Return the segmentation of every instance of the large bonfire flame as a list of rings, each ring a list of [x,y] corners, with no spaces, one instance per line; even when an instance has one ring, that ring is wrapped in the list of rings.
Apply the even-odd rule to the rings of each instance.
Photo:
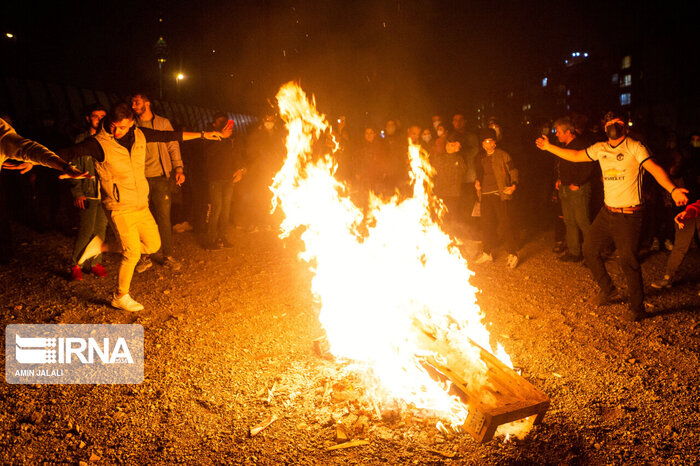
[[[463,367],[460,376],[472,386],[480,387],[487,382],[486,367],[471,340],[484,348],[490,348],[501,361],[512,367],[510,360],[500,344],[493,348],[475,297],[476,289],[468,282],[472,273],[453,240],[440,227],[439,212],[431,212],[431,205],[442,211],[441,202],[433,197],[430,175],[434,173],[425,155],[416,146],[409,149],[412,196],[402,199],[397,195],[386,202],[371,194],[369,209],[363,212],[350,198],[347,187],[334,177],[336,165],[332,153],[318,154],[319,139],[331,140],[328,123],[298,85],[288,82],[277,94],[279,109],[288,129],[286,161],[273,180],[274,205],[281,207],[285,216],[281,226],[283,239],[299,229],[305,248],[299,258],[309,263],[314,273],[312,292],[321,304],[320,320],[327,334],[331,352],[337,357],[350,359],[362,372],[373,395],[385,400],[400,400],[433,413],[455,428],[465,423],[469,408],[457,397],[448,393],[448,386],[433,379],[424,368],[426,358],[459,360]],[[427,345],[426,328],[435,339]]]

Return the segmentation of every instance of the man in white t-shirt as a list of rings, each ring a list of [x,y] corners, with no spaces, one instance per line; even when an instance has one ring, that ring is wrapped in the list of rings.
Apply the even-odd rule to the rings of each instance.
[[[662,187],[670,193],[676,205],[685,205],[687,201],[686,190],[675,186],[663,169],[655,163],[642,143],[626,136],[626,118],[613,112],[608,112],[604,118],[604,129],[609,141],[597,143],[584,150],[569,150],[551,144],[545,135],[535,141],[538,148],[546,150],[563,159],[575,162],[598,161],[603,175],[605,204],[594,220],[588,233],[584,238],[583,251],[585,262],[601,290],[588,301],[597,307],[619,298],[617,290],[605,267],[602,252],[613,242],[619,254],[619,264],[626,278],[630,301],[628,319],[636,322],[644,316],[644,299],[642,275],[638,255],[638,245],[642,222],[642,179],[644,170],[648,171]]]

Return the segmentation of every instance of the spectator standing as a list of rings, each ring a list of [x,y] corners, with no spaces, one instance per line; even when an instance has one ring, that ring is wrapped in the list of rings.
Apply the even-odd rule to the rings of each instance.
[[[234,184],[239,182],[245,173],[243,147],[237,136],[233,138],[232,134],[218,142],[202,140],[208,184],[210,211],[208,219],[205,249],[214,250],[233,247],[226,237],[226,231],[229,225],[232,199],[234,190]],[[216,114],[211,126],[214,131],[229,134],[227,130],[228,118],[224,113]]]
[[[79,228],[73,249],[71,260],[71,279],[75,281],[82,280],[82,270],[84,269],[99,277],[104,277],[108,274],[102,264],[102,255],[100,254],[87,260],[84,264],[78,264],[79,259],[90,240],[97,235],[104,242],[106,233],[107,217],[102,205],[98,181],[93,158],[89,156],[82,156],[72,160],[78,169],[87,173],[91,176],[83,180],[70,180],[74,206],[79,210]],[[76,137],[76,144],[96,134],[100,127],[101,120],[106,116],[106,110],[97,104],[89,108],[86,118],[89,125],[87,130]]]
[[[507,263],[508,268],[514,269],[519,263],[517,251],[517,234],[513,227],[513,215],[511,201],[519,181],[518,173],[509,154],[496,146],[496,132],[489,128],[483,131],[481,138],[483,151],[477,160],[475,185],[477,194],[481,201],[481,211],[483,234],[483,254],[474,262],[479,264],[493,261],[493,253],[498,236],[498,226],[504,232],[506,247],[508,252]]]
[[[590,182],[595,164],[591,161],[578,164],[561,159],[559,163],[559,178],[556,183],[563,216],[563,220],[566,227],[566,241],[568,251],[558,259],[565,262],[579,262],[583,259],[581,251],[581,235],[585,236],[590,228],[590,212],[591,186]],[[562,147],[573,150],[583,150],[587,146],[578,136],[570,118],[564,117],[555,121],[554,125],[557,138]]]
[[[172,226],[171,222],[172,188],[171,175],[174,171],[174,181],[179,185],[185,182],[185,174],[178,142],[174,141],[167,142],[147,142],[146,153],[145,172],[149,187],[149,206],[158,226],[161,239],[160,257],[156,256],[157,262],[176,271],[181,268],[181,264],[173,258]],[[145,93],[134,94],[131,100],[132,107],[137,117],[137,123],[139,127],[162,131],[174,131],[169,119],[153,114],[149,97]],[[149,256],[145,256],[137,267],[137,272],[142,272],[150,268],[152,264]]]

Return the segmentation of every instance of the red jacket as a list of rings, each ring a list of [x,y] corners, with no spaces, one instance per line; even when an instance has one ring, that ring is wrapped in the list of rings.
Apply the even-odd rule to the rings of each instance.
[[[688,205],[685,210],[687,217],[685,218],[690,219],[691,219],[700,217],[700,200]]]

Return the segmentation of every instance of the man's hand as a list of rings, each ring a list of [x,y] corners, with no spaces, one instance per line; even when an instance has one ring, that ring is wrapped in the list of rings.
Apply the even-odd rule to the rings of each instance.
[[[243,168],[236,171],[233,176],[233,183],[237,183],[238,182],[242,179],[245,174],[247,170],[244,168]]]
[[[176,185],[180,186],[181,185],[185,182],[185,178],[186,178],[182,168],[180,167],[176,169],[175,176]]]
[[[561,184],[561,180],[558,179],[555,183],[555,190],[559,191]]]
[[[74,166],[68,163],[63,170],[63,174],[59,175],[59,179],[65,179],[69,178],[74,179],[81,179],[94,178],[87,172],[82,172]]]
[[[10,162],[6,162],[2,164],[2,168],[9,170],[19,170],[21,175],[29,172],[33,167],[35,165],[29,162],[24,162],[17,164]]]
[[[220,141],[223,137],[223,136],[222,132],[216,131],[206,131],[202,134],[204,135],[204,139],[211,140]]]
[[[475,188],[477,192],[481,191],[481,185],[479,180],[475,180],[474,185],[475,183]]]
[[[85,204],[86,198],[85,196],[81,196],[74,199],[74,205],[78,208],[83,210],[87,209],[86,208]]]
[[[685,211],[681,211],[674,219],[680,230],[681,228],[682,230],[685,226],[685,221],[687,217],[687,212]]]
[[[577,185],[571,184],[570,186],[569,184],[569,189],[572,191],[577,191],[581,188]]]
[[[547,136],[546,135],[542,135],[541,137],[536,140],[536,146],[540,149],[545,151],[549,150],[551,144],[550,143]]]
[[[684,188],[677,188],[672,191],[671,196],[677,206],[687,205],[688,201],[687,193],[690,192]]]
[[[516,189],[516,185],[514,184],[510,186],[505,188],[504,187],[503,193],[507,195],[512,195]]]

